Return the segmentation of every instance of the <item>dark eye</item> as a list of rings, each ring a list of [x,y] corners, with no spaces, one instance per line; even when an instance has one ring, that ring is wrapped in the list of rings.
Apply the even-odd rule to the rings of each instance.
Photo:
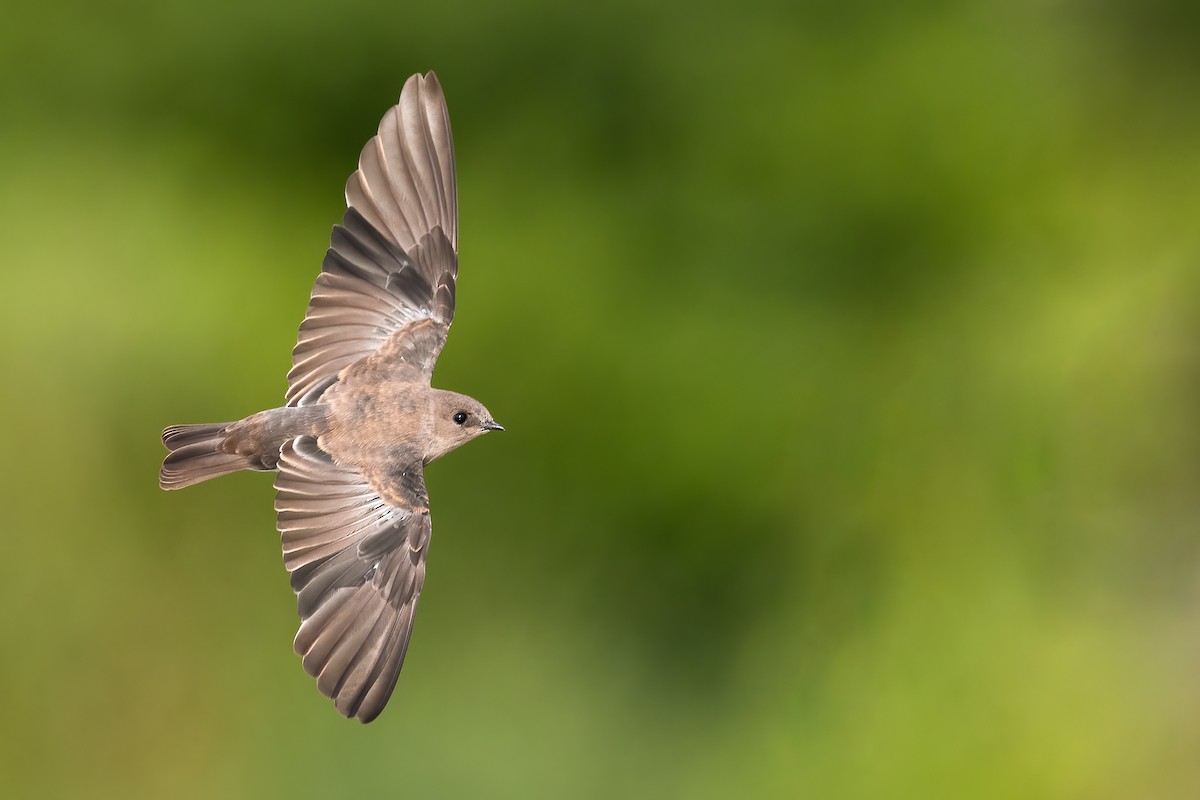
[[[458,425],[463,425],[467,421],[468,415],[465,411],[457,411],[453,417],[453,421]]]

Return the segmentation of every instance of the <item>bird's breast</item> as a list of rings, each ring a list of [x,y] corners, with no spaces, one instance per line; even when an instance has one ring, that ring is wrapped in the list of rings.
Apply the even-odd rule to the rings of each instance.
[[[330,431],[322,438],[321,447],[339,462],[355,464],[384,463],[392,461],[399,452],[424,451],[421,443],[428,440],[432,422],[429,398],[411,385],[381,382],[368,386],[338,386],[339,391],[330,398]]]

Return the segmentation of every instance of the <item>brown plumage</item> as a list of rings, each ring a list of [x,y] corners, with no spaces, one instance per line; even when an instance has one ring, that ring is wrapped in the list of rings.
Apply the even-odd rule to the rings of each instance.
[[[294,643],[305,668],[342,714],[370,722],[381,712],[394,687],[403,662],[424,577],[431,521],[422,467],[472,439],[501,428],[478,400],[430,387],[431,375],[453,319],[457,273],[457,207],[453,145],[444,97],[434,74],[412,76],[364,150],[346,188],[348,211],[335,229],[294,348],[285,405],[232,423],[172,426],[162,433],[169,452],[159,476],[162,489],[178,489],[238,470],[275,471],[277,523],[302,622]]]

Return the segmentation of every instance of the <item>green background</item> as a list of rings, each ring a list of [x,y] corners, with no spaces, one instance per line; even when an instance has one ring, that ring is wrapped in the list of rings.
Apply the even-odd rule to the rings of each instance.
[[[0,571],[0,794],[6,797],[1180,798],[1200,796],[1200,558],[1195,487],[1200,473],[1200,21],[1194,2],[612,2],[591,9],[561,2],[48,2],[10,8],[0,32],[0,192],[5,304],[0,318],[4,510]],[[155,487],[165,424],[230,419],[281,403],[290,350],[358,152],[410,73],[433,68],[444,83],[457,142],[461,221],[458,317],[434,383],[478,396],[508,428],[429,468],[435,540],[411,651],[389,710],[370,727],[342,719],[303,673],[290,645],[297,621],[273,526],[271,478],[247,473],[170,495]]]

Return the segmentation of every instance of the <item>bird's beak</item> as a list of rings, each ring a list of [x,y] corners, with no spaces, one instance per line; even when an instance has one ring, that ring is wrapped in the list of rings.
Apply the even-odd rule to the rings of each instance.
[[[482,426],[485,431],[505,431],[504,427],[498,423],[494,421],[486,421]]]

